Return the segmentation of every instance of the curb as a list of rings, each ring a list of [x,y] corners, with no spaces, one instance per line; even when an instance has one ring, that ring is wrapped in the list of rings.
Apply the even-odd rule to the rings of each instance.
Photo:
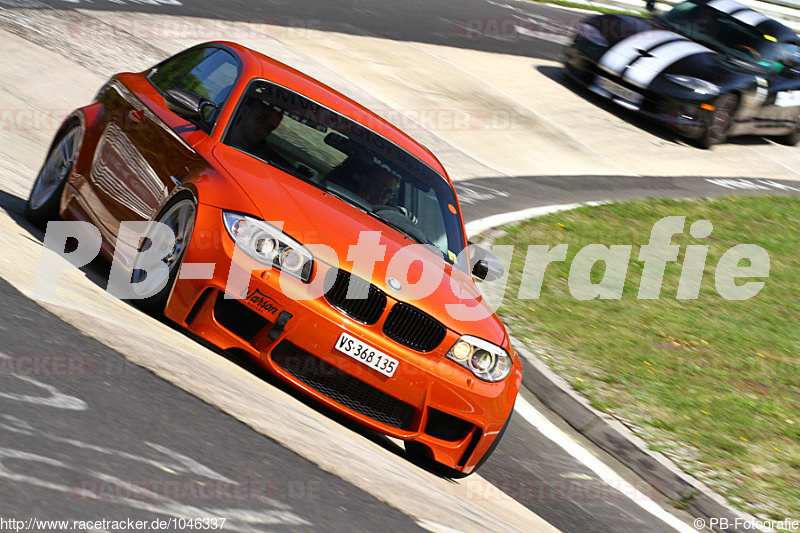
[[[589,440],[628,467],[658,491],[671,500],[685,503],[687,512],[709,524],[713,518],[723,523],[726,519],[730,527],[712,529],[719,532],[732,533],[752,532],[755,528],[741,526],[737,528],[735,524],[754,524],[758,519],[733,508],[719,495],[700,481],[681,471],[668,459],[662,455],[651,452],[644,441],[633,435],[629,429],[616,419],[595,409],[564,380],[525,347],[525,343],[511,335],[511,341],[522,362],[523,368],[523,386],[531,392],[550,409]]]

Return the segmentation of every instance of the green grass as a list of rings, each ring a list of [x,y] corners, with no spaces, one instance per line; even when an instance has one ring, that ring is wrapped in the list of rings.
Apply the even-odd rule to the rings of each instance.
[[[509,283],[500,312],[516,337],[546,352],[545,361],[589,399],[592,405],[621,419],[650,444],[729,499],[736,507],[765,518],[800,517],[800,346],[800,199],[768,196],[691,201],[653,200],[602,205],[543,217],[510,228],[493,244],[515,244]],[[573,257],[584,245],[633,245],[621,299],[575,300],[568,284]],[[714,270],[722,254],[736,244],[755,244],[764,248],[770,256],[770,273],[762,290],[752,298],[740,301],[726,300],[716,291]],[[673,236],[672,243],[681,246],[678,260],[667,264],[660,299],[637,300],[643,265],[638,259],[640,245],[648,243],[652,226],[664,216],[687,216],[683,234]],[[517,298],[527,246],[569,244],[567,260],[548,265],[538,300]],[[708,256],[697,300],[676,299],[686,245],[708,244]],[[688,229],[697,220],[710,220],[714,229],[706,239],[694,239]],[[606,264],[596,262],[589,278],[595,283],[602,281]],[[757,279],[739,278],[737,284]]]

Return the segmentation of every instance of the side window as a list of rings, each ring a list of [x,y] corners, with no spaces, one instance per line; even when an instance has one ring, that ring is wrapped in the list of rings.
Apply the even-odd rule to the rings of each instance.
[[[783,64],[788,67],[797,69],[800,64],[800,46],[795,43],[788,43],[784,45],[785,49],[784,48],[782,56],[780,60]]]
[[[172,88],[175,88],[178,82],[183,78],[199,63],[207,56],[216,51],[215,49],[196,49],[181,54],[165,61],[152,72],[149,77],[150,81],[163,93]]]
[[[239,69],[236,59],[228,52],[222,49],[213,47],[196,49],[180,55],[165,62],[150,75],[150,81],[163,93],[170,89],[184,89],[195,93],[219,107],[225,102],[238,77]]]

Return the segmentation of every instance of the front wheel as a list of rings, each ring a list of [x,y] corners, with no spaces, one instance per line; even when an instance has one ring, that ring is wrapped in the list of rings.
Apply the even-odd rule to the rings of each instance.
[[[26,217],[39,228],[45,228],[48,221],[57,219],[59,215],[59,205],[64,188],[80,149],[82,141],[82,130],[80,125],[75,124],[65,133],[54,144],[35,180],[26,205]]]
[[[727,140],[729,132],[733,123],[733,119],[738,103],[738,97],[734,94],[726,94],[719,97],[715,104],[714,110],[709,112],[707,116],[707,128],[704,134],[698,141],[698,145],[702,148],[707,149],[716,144],[722,144]]]
[[[132,269],[131,280],[132,299],[137,306],[150,313],[162,313],[165,306],[191,238],[196,216],[196,206],[192,198],[187,195],[175,198],[155,220],[165,225],[172,231],[170,236],[152,226],[142,241]],[[153,248],[167,251],[166,255],[155,254],[161,256],[155,259],[151,258],[145,252]],[[168,243],[165,239],[172,239]]]

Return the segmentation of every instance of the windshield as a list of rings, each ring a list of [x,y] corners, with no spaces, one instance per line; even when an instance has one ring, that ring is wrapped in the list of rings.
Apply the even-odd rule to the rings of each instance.
[[[774,37],[761,33],[755,28],[723,12],[703,4],[688,1],[678,5],[661,18],[672,29],[717,51],[747,62],[778,70],[783,67],[776,60],[776,51],[777,43]]]
[[[242,99],[224,137],[223,142],[271,164],[334,195],[379,219],[417,242],[432,245],[449,263],[456,263],[457,254],[466,246],[454,192],[449,182],[441,175],[405,150],[364,126],[293,91],[263,80],[253,81]]]

